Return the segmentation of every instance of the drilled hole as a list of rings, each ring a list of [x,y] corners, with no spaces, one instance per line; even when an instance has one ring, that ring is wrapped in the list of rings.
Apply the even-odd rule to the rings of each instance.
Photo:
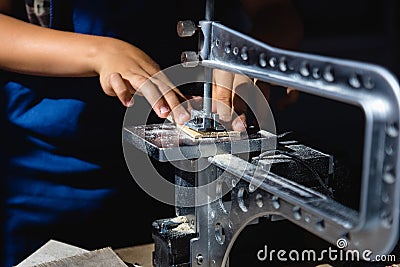
[[[248,210],[248,193],[244,187],[241,187],[238,192],[238,200],[239,206],[243,212],[247,212]]]
[[[284,57],[280,59],[279,65],[279,69],[283,72],[287,71],[288,67],[287,61],[285,57]]]
[[[202,265],[204,261],[204,257],[200,254],[199,253],[196,257],[197,263],[198,265]]]
[[[383,176],[383,180],[388,184],[392,184],[395,183],[396,177],[395,179],[394,168],[391,166],[386,166],[384,172]]]
[[[325,229],[325,221],[323,220],[319,220],[321,221],[318,221],[316,225],[317,229],[317,230],[322,231]]]
[[[349,83],[351,87],[356,88],[360,88],[361,86],[361,79],[360,75],[356,74],[352,75],[349,79]]]
[[[293,209],[293,213],[294,217],[296,220],[300,220],[302,218],[301,209],[298,207],[294,207]]]
[[[225,235],[225,231],[222,225],[220,224],[222,223],[217,223],[215,226],[215,233],[216,241],[221,245],[223,245],[225,241],[226,237]]]
[[[390,228],[392,226],[393,222],[393,217],[391,213],[392,212],[386,211],[382,211],[381,215],[380,213],[380,218],[382,219],[382,223],[385,227]]]
[[[226,54],[232,53],[231,52],[231,45],[228,41],[226,44],[225,42],[225,46],[224,50]]]
[[[397,123],[392,123],[390,124],[386,127],[386,131],[387,135],[393,138],[396,138],[398,136],[399,132],[399,128]]]
[[[248,50],[246,46],[242,48],[241,53],[241,58],[246,61],[247,59],[248,61]]]
[[[385,151],[386,155],[391,156],[393,155],[394,151],[393,146],[391,144],[387,144],[385,147]]]
[[[221,41],[218,39],[215,40],[216,47],[220,47],[221,45]]]
[[[239,48],[238,47],[234,47],[233,49],[233,53],[235,56],[239,54]]]
[[[373,89],[375,87],[375,83],[372,78],[373,77],[368,77],[370,76],[364,78],[364,87],[367,89]]]
[[[273,68],[275,68],[277,65],[277,58],[275,57],[271,57],[269,60],[269,65]]]
[[[314,79],[320,79],[321,77],[321,72],[319,68],[313,68],[313,70],[312,75]]]
[[[261,194],[257,194],[256,197],[256,203],[259,208],[262,208],[264,204],[263,201],[263,196]]]
[[[263,53],[261,53],[259,57],[259,63],[261,67],[265,68],[267,65],[267,59],[265,54]]]
[[[279,209],[280,207],[280,201],[278,197],[277,196],[273,196],[272,200],[272,204],[275,209]]]
[[[310,74],[310,67],[308,63],[304,62],[300,67],[300,74],[305,77],[308,77]]]
[[[323,75],[324,79],[328,82],[333,82],[335,80],[334,75],[334,71],[332,66],[327,66],[324,71]]]

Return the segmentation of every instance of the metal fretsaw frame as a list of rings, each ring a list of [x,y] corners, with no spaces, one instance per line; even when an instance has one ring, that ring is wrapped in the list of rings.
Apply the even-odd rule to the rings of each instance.
[[[207,0],[206,19],[197,24],[187,21],[178,22],[178,29],[181,36],[191,36],[198,30],[200,38],[199,52],[184,52],[182,59],[187,64],[195,63],[210,69],[215,68],[242,74],[281,86],[295,88],[300,91],[358,107],[364,112],[365,122],[362,168],[360,206],[358,212],[339,203],[325,193],[299,184],[281,175],[266,170],[236,155],[241,153],[258,151],[271,140],[268,134],[257,133],[246,138],[250,145],[242,146],[234,151],[221,140],[217,142],[218,149],[207,150],[207,145],[201,144],[203,153],[199,153],[199,141],[181,142],[167,148],[162,146],[160,140],[146,138],[143,133],[152,126],[128,127],[124,127],[124,139],[160,161],[172,160],[186,166],[190,161],[192,170],[203,164],[211,163],[208,168],[190,174],[181,172],[176,172],[176,183],[188,186],[196,186],[209,183],[220,177],[215,186],[209,188],[206,194],[216,196],[217,200],[191,208],[187,205],[176,204],[177,215],[183,217],[183,221],[161,220],[154,223],[156,246],[154,266],[225,266],[228,262],[229,252],[240,231],[250,222],[267,215],[279,215],[333,244],[339,239],[347,240],[347,249],[371,250],[373,255],[389,253],[398,241],[400,192],[399,143],[400,88],[396,77],[382,67],[365,63],[295,52],[274,48],[212,20],[213,1]],[[211,85],[206,82],[204,92],[204,109],[194,114],[192,119],[201,115],[201,125],[194,125],[193,129],[202,130],[218,126],[218,117],[211,113]],[[182,222],[188,223],[192,230],[180,236],[169,232]],[[185,198],[195,205],[205,193],[181,196],[179,190],[176,194],[177,199]],[[232,188],[228,201],[222,197],[221,188],[230,184]],[[174,155],[174,150],[185,151],[184,157],[165,157],[165,152]],[[319,154],[327,160],[326,165],[329,170],[330,155]],[[170,129],[173,136],[176,129],[171,123]],[[254,188],[254,180],[261,181]],[[159,243],[166,242],[165,248]]]

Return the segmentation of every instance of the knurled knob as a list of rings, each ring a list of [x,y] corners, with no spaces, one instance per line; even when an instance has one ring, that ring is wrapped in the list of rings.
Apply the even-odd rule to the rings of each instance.
[[[198,53],[197,53],[193,51],[184,51],[186,52],[182,52],[181,57],[181,63],[186,67],[194,67],[198,65],[199,63],[199,57]]]
[[[197,28],[193,21],[187,20],[183,21],[179,21],[177,25],[177,30],[178,36],[183,37],[188,37],[193,36],[197,29]]]

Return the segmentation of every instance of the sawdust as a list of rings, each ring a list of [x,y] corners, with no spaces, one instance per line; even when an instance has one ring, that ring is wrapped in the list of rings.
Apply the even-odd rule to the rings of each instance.
[[[195,233],[194,229],[189,225],[190,224],[186,222],[181,224],[175,228],[174,228],[171,230],[177,232],[182,233],[188,234],[192,233]]]
[[[240,132],[236,131],[232,131],[212,132],[199,132],[192,129],[184,125],[181,125],[177,124],[177,127],[179,130],[192,138],[196,139],[205,138],[214,138],[233,137],[240,137]]]
[[[188,221],[188,219],[184,216],[180,216],[170,219],[171,222],[176,223],[187,223]]]

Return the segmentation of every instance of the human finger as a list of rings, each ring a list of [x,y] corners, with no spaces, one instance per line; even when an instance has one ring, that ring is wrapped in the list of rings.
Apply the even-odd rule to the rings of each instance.
[[[247,127],[246,118],[245,114],[241,114],[241,115],[235,117],[232,121],[232,130],[241,132],[245,131]]]
[[[132,96],[134,92],[133,91],[132,87],[127,85],[122,77],[119,73],[111,73],[109,77],[109,84],[115,94],[121,102],[121,103],[127,107],[131,107],[133,105],[134,101]]]
[[[150,79],[147,78],[140,75],[134,74],[129,75],[129,81],[134,88],[143,95],[156,113],[160,118],[166,118],[171,111],[171,109],[156,85],[152,83]]]
[[[177,124],[182,124],[190,119],[190,116],[188,112],[181,103],[187,100],[181,92],[165,77],[161,76],[160,80],[159,75],[156,77],[149,78],[158,88],[160,92],[170,108],[172,112],[174,120]]]
[[[215,90],[216,108],[216,112],[217,112],[221,121],[227,122],[232,119],[232,93],[233,85],[235,77],[235,74],[225,71],[217,69],[214,69],[214,73],[215,87],[214,85]]]
[[[236,131],[244,131],[247,126],[246,118],[247,106],[246,101],[248,97],[248,94],[251,89],[251,80],[247,77],[243,75],[236,74],[233,84],[233,97],[232,101],[233,109],[235,117],[232,121],[232,129]]]

